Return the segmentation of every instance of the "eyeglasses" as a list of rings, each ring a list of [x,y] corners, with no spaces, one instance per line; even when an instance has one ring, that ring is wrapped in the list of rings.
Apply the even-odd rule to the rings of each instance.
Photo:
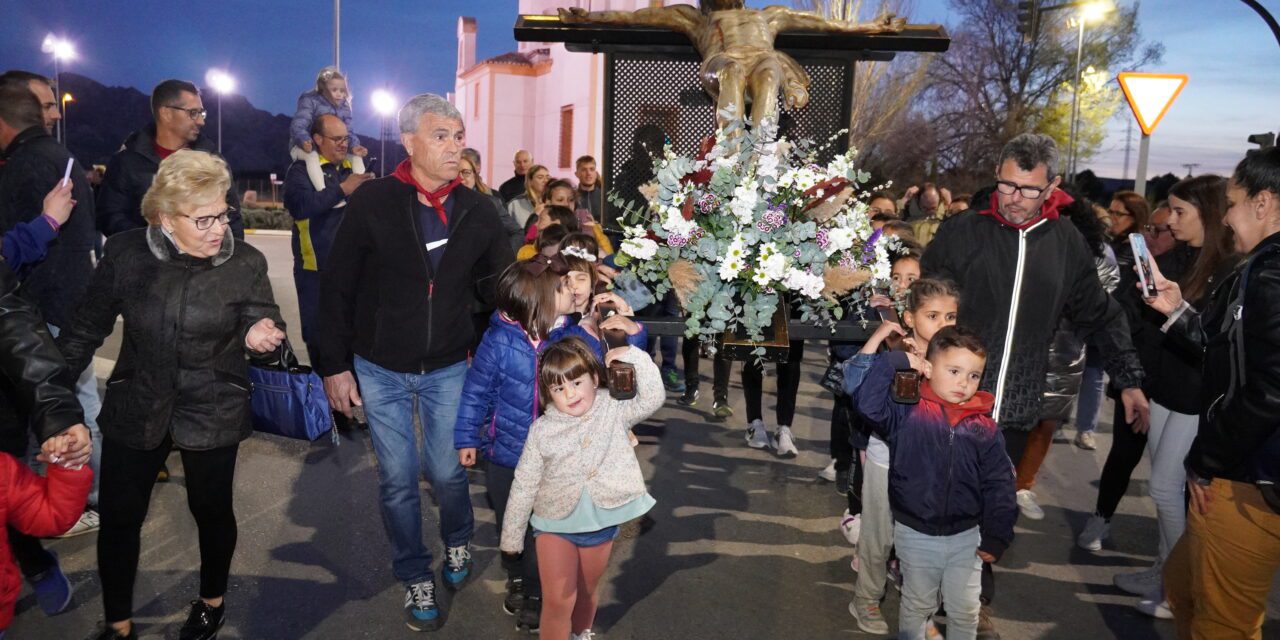
[[[463,169],[460,171],[460,175],[466,177],[470,177],[475,175],[475,171],[468,169]]]
[[[207,216],[195,217],[183,214],[176,214],[177,216],[191,220],[197,230],[208,230],[216,222],[225,225],[229,224],[231,214],[237,210],[233,207],[229,207],[220,214]]]
[[[1160,234],[1165,233],[1172,233],[1169,225],[1158,225],[1148,224],[1143,226],[1143,231],[1148,234],[1154,237],[1159,237]]]
[[[1020,193],[1023,198],[1031,200],[1039,198],[1049,187],[1039,187],[1020,185],[1009,181],[997,180],[996,187],[999,192],[1006,195],[1011,195],[1016,192]]]
[[[185,112],[189,115],[192,120],[196,120],[205,119],[208,114],[207,110],[200,108],[186,108],[178,106],[164,105],[164,108],[168,108]]]
[[[327,140],[335,145],[341,146],[349,142],[349,136],[327,136],[321,135],[320,138]]]
[[[1129,217],[1131,218],[1135,216],[1126,210],[1109,210],[1109,214],[1114,217]]]

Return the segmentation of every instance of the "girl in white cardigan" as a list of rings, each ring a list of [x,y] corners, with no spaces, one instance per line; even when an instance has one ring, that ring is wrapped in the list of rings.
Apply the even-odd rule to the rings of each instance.
[[[622,401],[612,398],[607,389],[605,370],[590,347],[579,338],[566,338],[547,347],[540,357],[538,374],[539,396],[546,405],[545,413],[533,423],[518,464],[504,518],[500,547],[503,552],[520,553],[523,549],[525,528],[533,525],[543,592],[539,634],[544,638],[589,640],[597,605],[596,586],[606,566],[619,525],[645,514],[656,503],[646,490],[640,466],[629,440],[630,429],[660,409],[666,396],[657,367],[646,353],[632,346],[614,349],[606,353],[606,365],[616,359],[636,368],[636,398]]]

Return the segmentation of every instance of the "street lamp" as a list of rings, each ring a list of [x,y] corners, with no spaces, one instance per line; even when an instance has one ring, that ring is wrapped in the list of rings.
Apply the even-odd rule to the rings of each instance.
[[[1076,82],[1074,86],[1073,95],[1072,113],[1070,125],[1068,167],[1068,176],[1073,182],[1077,169],[1077,145],[1079,134],[1079,98],[1082,88],[1082,53],[1085,24],[1091,22],[1098,22],[1115,9],[1110,0],[1090,0],[1079,5],[1079,13],[1075,21],[1078,29],[1078,36],[1076,66]]]
[[[381,175],[385,176],[387,166],[385,148],[386,138],[388,134],[388,119],[396,110],[397,100],[391,93],[383,89],[377,89],[371,95],[372,106],[381,119],[380,133],[381,157],[380,161]]]
[[[218,142],[218,154],[222,155],[222,96],[235,90],[235,82],[234,78],[224,71],[217,69],[210,69],[206,74],[205,81],[214,90],[217,95],[218,118],[217,120]]]
[[[69,41],[49,33],[42,42],[41,51],[52,56],[54,61],[55,71],[53,79],[54,83],[53,91],[55,96],[59,95],[61,62],[65,60],[69,61],[77,57],[74,45]],[[63,123],[59,121],[56,131],[58,140],[63,142]]]
[[[68,93],[64,93],[60,98],[61,105],[62,117],[60,124],[64,127],[63,134],[63,143],[69,150],[69,127],[66,127],[67,117],[68,112],[67,105],[75,100],[72,94]]]

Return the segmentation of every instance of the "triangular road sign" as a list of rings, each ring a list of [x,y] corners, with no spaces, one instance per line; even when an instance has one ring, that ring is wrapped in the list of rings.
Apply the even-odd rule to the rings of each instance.
[[[1188,81],[1189,77],[1184,74],[1166,74],[1127,72],[1121,72],[1118,76],[1118,81],[1143,133],[1147,136],[1151,134]]]

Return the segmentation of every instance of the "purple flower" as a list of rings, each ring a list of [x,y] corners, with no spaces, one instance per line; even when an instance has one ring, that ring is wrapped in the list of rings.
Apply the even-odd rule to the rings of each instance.
[[[868,239],[864,245],[862,257],[862,264],[867,264],[874,258],[874,247],[879,238],[883,235],[883,229],[876,229]]]
[[[687,237],[675,234],[671,234],[666,238],[668,246],[673,247],[683,247],[689,242]]]
[[[819,248],[826,250],[825,249],[829,243],[827,228],[822,228],[817,231],[816,242]]]

